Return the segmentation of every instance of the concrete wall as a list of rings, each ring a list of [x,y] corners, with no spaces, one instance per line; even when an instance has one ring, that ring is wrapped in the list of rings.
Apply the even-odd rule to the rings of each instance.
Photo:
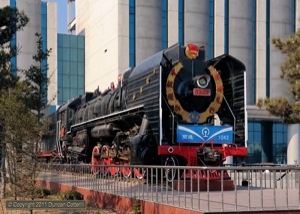
[[[37,38],[34,33],[40,33],[41,35],[41,1],[37,0],[31,1],[33,0],[25,0],[23,1],[17,1],[17,8],[22,11],[29,17],[29,21],[25,27],[23,31],[18,31],[16,36],[17,40],[17,45],[21,47],[19,55],[17,57],[17,67],[20,69],[27,69],[32,65],[38,65],[36,66],[40,65],[32,59],[32,56],[37,53],[37,48],[36,44]]]
[[[224,54],[224,0],[218,0],[218,2],[215,6],[214,11],[215,9],[214,26],[214,49],[214,55],[217,56]]]
[[[137,0],[136,3],[136,32],[136,64],[156,53],[161,50],[162,31],[161,24],[162,17],[161,6],[161,0]]]
[[[34,33],[41,33],[41,29],[42,25],[41,20],[41,0],[23,0],[21,1],[16,1],[16,6],[19,10],[24,12],[29,18],[29,21],[23,30],[17,32],[16,37],[16,43],[20,50],[19,54],[17,56],[17,69],[28,69],[32,65],[40,66],[31,57],[37,53],[37,44],[36,46],[37,38]],[[48,100],[53,100],[50,105],[56,105],[58,100],[52,98],[56,96],[57,78],[57,13],[57,6],[55,2],[48,2],[47,5],[47,27],[48,25],[47,34],[47,49],[53,49],[48,59],[49,68],[48,73],[48,77],[51,77],[50,81],[50,85],[48,87]],[[0,7],[2,7],[10,5],[10,0],[0,0]],[[19,75],[22,76],[20,72]]]
[[[295,24],[296,24],[295,26],[295,30],[299,29],[300,27],[300,0],[296,0],[295,3],[296,3],[295,7],[296,11]]]
[[[85,81],[86,91],[94,91],[98,86],[102,90],[110,86],[110,82],[114,81],[116,84],[119,71],[124,70],[128,67],[129,63],[128,52],[129,54],[128,45],[128,17],[128,5],[127,1],[110,0],[110,1],[101,0],[97,1],[87,0],[89,1],[76,1],[76,21],[77,25],[76,34],[83,35],[85,36]]]
[[[270,23],[271,21],[270,28],[270,35],[273,39],[273,37],[278,37],[284,40],[290,35],[294,33],[294,30],[292,25],[293,21],[293,14],[291,13],[293,4],[293,0],[287,0],[285,1],[270,1]],[[272,44],[270,46],[270,97],[286,96],[290,94],[290,88],[288,83],[284,80],[280,78],[281,71],[280,67],[284,60],[285,55],[281,54],[277,48]]]
[[[11,5],[10,4],[10,1],[8,0],[0,0],[0,6],[1,8],[7,6]]]
[[[264,1],[257,1],[257,10],[256,14],[257,24],[256,22],[257,27],[256,36],[257,40],[256,47],[256,95],[257,99],[266,97],[266,41],[266,2]]]
[[[185,0],[185,4],[184,8],[185,13],[184,20],[184,40],[185,44],[189,44],[190,43],[205,47],[206,54],[206,58],[208,59],[209,53],[209,1],[189,0]]]
[[[250,0],[246,0],[242,1],[236,0],[230,0],[229,5],[229,52],[232,56],[236,57],[245,64],[246,68],[247,94],[247,103],[250,103],[252,96],[251,92],[252,82],[252,60],[251,56],[252,50],[251,51],[252,43],[252,9],[251,11],[252,1]]]
[[[47,49],[52,49],[52,50],[49,57],[48,58],[48,67],[49,65],[48,74],[48,78],[50,78],[50,81],[48,87],[48,100],[51,101],[50,105],[57,105],[57,92],[58,94],[57,87],[57,19],[52,17],[57,17],[57,3],[53,2],[48,2],[47,5],[47,12],[48,16],[47,21]]]
[[[119,3],[118,8],[118,20],[119,24],[118,35],[118,45],[119,43],[118,50],[119,48],[118,55],[118,70],[117,68],[118,74],[119,74],[129,67],[129,16],[129,9],[128,0],[118,0]],[[115,76],[114,79],[115,81]]]
[[[168,0],[168,45],[169,47],[177,43],[178,43],[178,0]]]
[[[293,165],[296,164],[300,164],[300,143],[299,145],[300,139],[300,134],[299,136],[300,130],[300,125],[298,124],[294,124],[292,125],[288,125],[288,134],[287,153],[287,164]]]

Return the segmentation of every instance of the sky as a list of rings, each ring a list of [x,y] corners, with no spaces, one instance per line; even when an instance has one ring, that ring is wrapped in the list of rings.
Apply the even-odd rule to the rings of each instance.
[[[57,2],[57,33],[63,34],[67,34],[68,33],[67,26],[67,16],[68,12],[67,1],[69,0],[46,0],[49,2]]]

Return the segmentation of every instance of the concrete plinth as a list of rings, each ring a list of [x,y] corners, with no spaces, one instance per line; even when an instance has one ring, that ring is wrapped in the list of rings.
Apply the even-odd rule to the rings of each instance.
[[[206,181],[190,180],[185,180],[187,181],[181,180],[174,180],[174,189],[180,191],[191,191],[192,188],[192,191],[207,191],[208,187],[210,191],[221,191],[222,189],[222,182],[223,184],[223,190],[225,191],[234,190],[234,185],[233,180],[223,180],[225,181],[217,180]]]

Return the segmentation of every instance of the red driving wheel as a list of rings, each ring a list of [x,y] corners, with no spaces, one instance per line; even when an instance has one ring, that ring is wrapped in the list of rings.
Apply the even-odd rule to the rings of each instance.
[[[122,174],[125,178],[129,178],[130,177],[132,172],[131,173],[131,168],[129,167],[125,167],[125,166],[129,166],[130,165],[128,161],[127,163],[125,163],[124,162],[124,167],[121,168],[121,172]]]
[[[96,166],[100,164],[100,160],[99,149],[98,147],[94,147],[93,149],[91,161],[92,165],[92,171],[94,174],[98,174],[99,172],[99,166]]]

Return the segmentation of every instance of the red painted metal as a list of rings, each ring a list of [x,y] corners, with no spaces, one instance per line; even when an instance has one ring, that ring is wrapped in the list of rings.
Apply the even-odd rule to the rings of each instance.
[[[241,147],[237,147],[236,145],[232,144],[195,144],[191,145],[191,144],[187,145],[187,144],[182,143],[175,146],[171,145],[164,145],[158,147],[158,155],[161,156],[170,156],[170,155],[182,157],[187,160],[187,166],[205,166],[199,163],[197,156],[197,149],[204,146],[213,148],[213,149],[221,151],[223,160],[220,162],[216,162],[214,166],[221,166],[226,157],[232,156],[236,156],[245,157],[247,154],[247,148]],[[198,171],[198,170],[187,169],[182,175],[181,177],[184,177],[192,179],[209,180],[219,180],[222,178],[221,174],[222,170],[202,170]],[[223,170],[223,179],[230,178],[227,172]]]

